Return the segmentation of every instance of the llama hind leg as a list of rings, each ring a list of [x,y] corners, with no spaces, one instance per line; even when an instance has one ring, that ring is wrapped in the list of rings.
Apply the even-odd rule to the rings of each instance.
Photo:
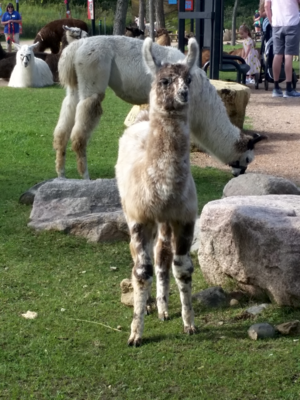
[[[184,332],[191,334],[195,333],[196,330],[194,324],[194,314],[192,306],[192,297],[191,293],[192,287],[192,274],[194,270],[191,258],[189,253],[193,238],[194,222],[190,222],[182,225],[173,226],[174,242],[173,244],[174,248],[174,255],[172,267],[173,273],[179,290],[182,307],[182,316],[184,327]]]
[[[78,102],[78,95],[77,90],[72,90],[68,89],[66,97],[63,101],[58,122],[54,131],[54,137],[53,146],[56,151],[56,170],[58,177],[65,177],[65,167],[66,149],[68,141],[70,137],[71,133],[75,120],[76,106]]]
[[[71,133],[72,149],[76,152],[77,158],[77,166],[79,174],[85,179],[89,179],[89,175],[88,171],[86,150],[88,141],[91,135],[93,130],[97,125],[103,112],[102,110],[101,103],[103,101],[105,94],[93,94],[91,96],[79,101],[76,110],[75,124],[73,128]]]
[[[164,223],[159,225],[159,228],[157,240],[155,247],[155,269],[157,280],[157,296],[156,300],[157,300],[158,317],[163,321],[169,319],[168,310],[169,293],[170,279],[170,271],[172,263],[172,257],[171,236],[172,232],[171,228],[169,224]]]
[[[153,267],[151,257],[151,253],[153,241],[153,236],[154,226],[151,224],[142,224],[133,222],[129,224],[131,237],[130,248],[134,262],[134,266],[132,272],[132,280],[134,292],[134,310],[133,319],[131,325],[131,333],[128,342],[128,346],[140,346],[141,343],[144,325],[144,318],[147,302],[151,288],[153,276]]]

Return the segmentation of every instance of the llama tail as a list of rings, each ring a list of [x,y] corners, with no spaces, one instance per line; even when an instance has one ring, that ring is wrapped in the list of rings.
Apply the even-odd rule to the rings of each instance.
[[[61,56],[59,60],[58,66],[59,78],[61,85],[72,88],[77,88],[77,76],[74,61],[77,49],[84,43],[82,39],[73,42],[64,49]]]

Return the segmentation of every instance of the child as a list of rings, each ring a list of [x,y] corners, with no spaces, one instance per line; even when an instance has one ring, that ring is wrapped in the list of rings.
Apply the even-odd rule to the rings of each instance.
[[[245,25],[244,24],[240,26],[239,31],[240,34],[243,39],[243,49],[242,56],[250,67],[249,73],[248,71],[249,76],[247,76],[246,83],[255,83],[255,79],[251,76],[260,72],[260,65],[259,56],[257,51],[254,47],[254,43],[251,37],[251,33],[249,28]]]

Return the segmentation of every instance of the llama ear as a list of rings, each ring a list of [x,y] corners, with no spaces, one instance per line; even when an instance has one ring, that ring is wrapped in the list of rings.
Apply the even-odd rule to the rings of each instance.
[[[159,67],[156,63],[155,59],[152,52],[152,47],[153,43],[151,38],[149,37],[145,39],[143,44],[142,51],[144,61],[148,69],[151,73],[154,77],[155,76],[157,71],[159,68]]]
[[[186,57],[184,60],[184,62],[188,67],[191,70],[197,67],[199,58],[199,49],[198,44],[195,38],[190,38],[188,42],[188,52]]]
[[[68,26],[64,25],[63,24],[63,29],[66,31],[70,31],[71,30]]]
[[[29,49],[33,49],[39,45],[41,43],[37,42],[29,46]]]
[[[14,42],[13,41],[14,48],[15,46],[17,50],[20,50],[22,46],[21,45]]]
[[[253,150],[255,146],[255,144],[262,140],[264,140],[268,139],[268,137],[264,135],[261,135],[257,133],[256,133],[252,136],[254,137],[250,139],[247,145],[248,150]]]

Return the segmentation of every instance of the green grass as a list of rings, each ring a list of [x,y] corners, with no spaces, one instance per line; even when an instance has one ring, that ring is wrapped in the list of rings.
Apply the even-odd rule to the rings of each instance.
[[[37,182],[55,177],[52,137],[64,92],[61,88],[55,87],[43,89],[22,89],[0,88],[1,115],[0,136],[0,341],[0,398],[6,400],[41,399],[104,400],[109,399],[132,400],[151,399],[214,400],[220,398],[224,400],[299,400],[300,386],[299,342],[290,337],[254,342],[247,338],[247,330],[253,321],[237,319],[248,302],[236,308],[211,311],[195,305],[196,323],[201,333],[191,337],[183,335],[178,292],[173,280],[171,284],[170,309],[171,320],[162,324],[154,313],[146,318],[143,347],[136,349],[126,347],[133,310],[120,304],[120,280],[130,276],[132,263],[127,243],[92,244],[83,239],[55,232],[37,233],[27,227],[31,207],[18,204],[20,194]],[[118,138],[123,130],[123,122],[131,106],[120,100],[109,90],[104,103],[104,114],[100,125],[87,148],[91,178],[114,177]],[[229,173],[210,168],[202,169],[193,166],[193,175],[197,186],[200,210],[205,203],[221,196],[223,186],[230,178]],[[274,324],[300,318],[299,310],[272,306],[255,321],[268,321]],[[195,256],[194,292],[207,288]],[[78,178],[74,155],[68,148],[67,157],[67,177]],[[28,310],[38,312],[36,320],[27,320],[21,317]],[[123,331],[117,332],[99,324],[116,328],[119,324]]]

